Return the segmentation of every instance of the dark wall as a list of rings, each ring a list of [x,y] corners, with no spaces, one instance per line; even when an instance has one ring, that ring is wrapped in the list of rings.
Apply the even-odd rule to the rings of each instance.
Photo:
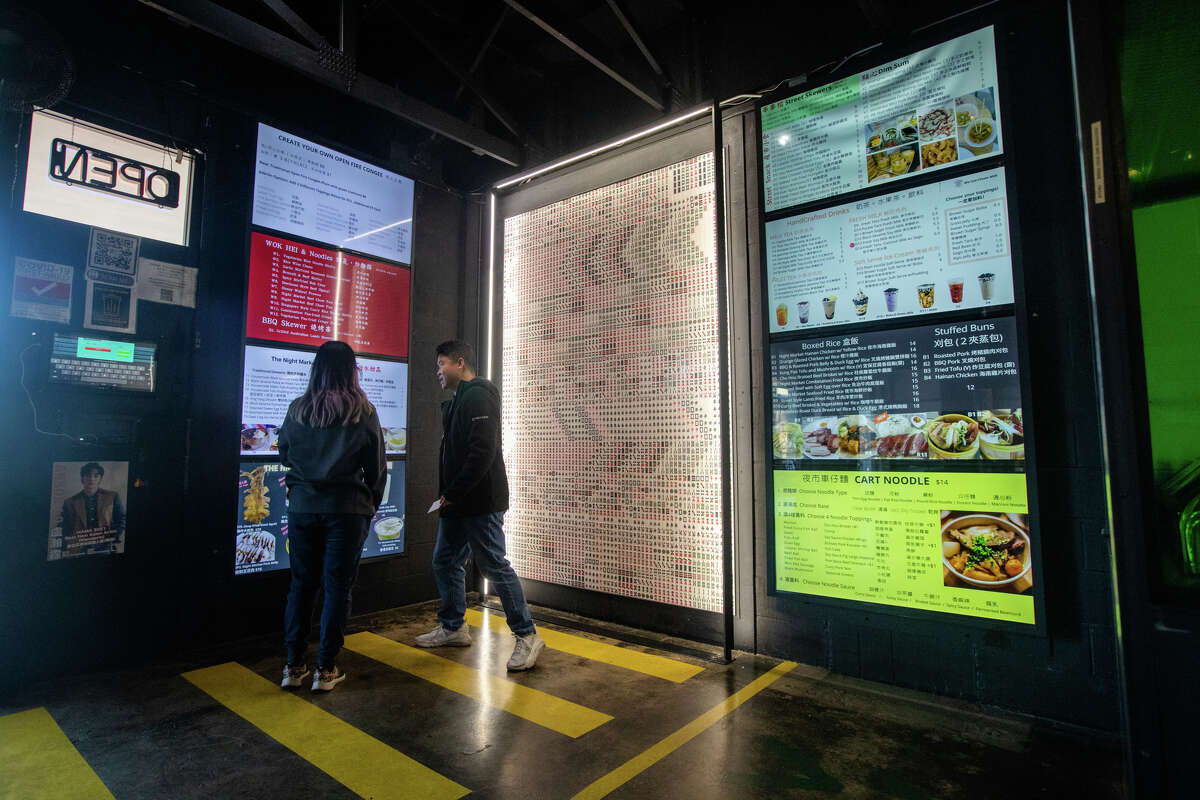
[[[0,383],[0,472],[7,508],[0,573],[0,635],[11,644],[0,658],[0,688],[29,678],[131,661],[158,653],[279,630],[288,575],[232,576],[238,457],[233,436],[239,425],[242,317],[252,164],[258,118],[418,179],[414,231],[412,342],[405,556],[363,564],[354,601],[358,613],[435,597],[429,561],[437,521],[423,512],[435,496],[440,390],[432,377],[433,344],[455,335],[472,335],[477,328],[476,255],[467,271],[469,234],[479,235],[478,205],[441,186],[429,166],[406,162],[394,119],[360,106],[134,5],[103,16],[63,17],[60,30],[75,56],[77,79],[67,99],[57,110],[146,138],[195,148],[199,155],[191,244],[186,248],[143,240],[141,255],[200,269],[196,310],[141,302],[137,336],[160,343],[160,388],[153,398],[50,390],[30,375],[41,429],[78,435],[73,439],[36,433],[32,410],[19,381],[19,352],[67,327],[8,316],[14,255],[76,266],[71,330],[82,330],[84,280],[89,227],[20,211],[26,117],[11,112],[0,116],[0,150],[16,155],[0,162],[0,186],[13,188],[0,205],[0,342],[0,370],[10,378]],[[126,553],[46,563],[51,465],[53,461],[126,460],[142,486],[129,489]],[[45,361],[45,352],[34,347],[24,357],[31,368]]]
[[[1009,105],[1005,108],[1010,189],[1019,210],[1012,232],[1025,275],[1026,299],[1022,322],[1026,327],[1036,451],[1036,480],[1042,548],[1046,635],[988,629],[949,617],[904,617],[868,607],[840,608],[791,596],[768,596],[764,538],[758,539],[757,566],[758,646],[762,652],[823,666],[836,672],[965,699],[1067,723],[1114,732],[1119,729],[1119,695],[1109,541],[1105,529],[1105,485],[1090,316],[1089,281],[1065,11],[1061,5],[1035,18],[1019,14],[997,18],[1001,77]],[[764,531],[771,500],[759,493],[759,528]],[[994,18],[981,14],[960,24],[982,27]],[[769,467],[761,451],[755,472],[762,476]]]

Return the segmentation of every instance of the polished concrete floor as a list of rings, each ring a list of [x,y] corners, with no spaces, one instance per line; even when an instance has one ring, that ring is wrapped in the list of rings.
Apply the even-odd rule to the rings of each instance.
[[[984,714],[977,708],[766,658],[742,654],[730,665],[678,654],[664,638],[660,650],[558,625],[540,625],[550,644],[531,673],[505,674],[512,643],[501,616],[478,607],[471,612],[473,647],[429,652],[410,647],[413,636],[432,628],[433,607],[425,603],[357,620],[340,664],[350,677],[330,694],[286,693],[276,687],[280,665],[277,643],[264,639],[178,663],[50,681],[0,700],[0,798],[421,798],[905,798],[1119,798],[1120,756],[1114,742],[1041,726],[1028,719]]]

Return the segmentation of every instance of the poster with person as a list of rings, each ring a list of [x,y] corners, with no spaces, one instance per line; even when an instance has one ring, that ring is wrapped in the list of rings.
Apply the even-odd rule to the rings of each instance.
[[[81,556],[123,553],[125,544],[129,466],[128,461],[90,461],[86,462],[53,462],[47,561]]]

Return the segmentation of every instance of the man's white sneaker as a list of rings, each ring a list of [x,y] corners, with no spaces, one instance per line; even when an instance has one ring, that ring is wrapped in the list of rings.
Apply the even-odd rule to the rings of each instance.
[[[545,648],[545,643],[536,632],[516,637],[516,643],[512,655],[508,661],[507,666],[507,671],[523,671],[533,668],[540,653]]]
[[[327,692],[332,690],[335,686],[346,678],[346,674],[335,666],[332,670],[323,670],[319,669],[315,674],[311,690],[314,692]]]
[[[283,669],[283,678],[281,682],[281,688],[288,689],[302,687],[303,679],[310,673],[306,665],[286,665]]]
[[[470,646],[472,641],[466,625],[453,632],[447,630],[440,625],[429,633],[417,636],[414,642],[419,646],[425,648],[431,648],[451,646],[463,647]]]

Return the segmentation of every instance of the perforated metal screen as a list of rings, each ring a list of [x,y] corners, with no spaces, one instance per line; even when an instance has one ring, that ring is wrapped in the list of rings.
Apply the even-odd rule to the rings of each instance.
[[[503,341],[504,444],[513,500],[505,525],[510,557],[522,578],[710,611],[721,610],[720,549],[721,536],[718,354],[712,156],[704,155],[504,219]]]

